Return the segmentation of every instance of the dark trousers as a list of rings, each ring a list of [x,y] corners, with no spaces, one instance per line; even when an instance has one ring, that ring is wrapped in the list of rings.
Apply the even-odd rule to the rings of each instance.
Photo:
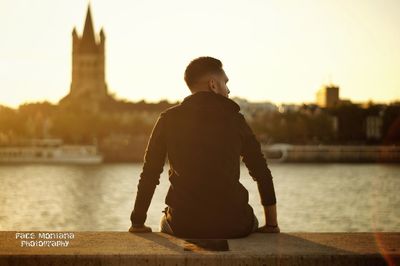
[[[172,235],[174,235],[173,231],[167,219],[167,213],[168,207],[166,207],[164,211],[163,210],[164,214],[161,218],[160,225],[160,232],[166,233]],[[259,223],[257,218],[254,214],[253,216],[253,225],[252,232],[256,232],[259,226]]]

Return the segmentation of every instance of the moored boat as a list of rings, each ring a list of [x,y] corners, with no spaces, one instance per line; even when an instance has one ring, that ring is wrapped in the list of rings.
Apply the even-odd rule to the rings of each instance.
[[[389,163],[400,163],[400,147],[395,145],[391,146],[357,146],[335,145],[300,145],[278,144],[272,144],[274,145],[262,146],[262,150],[268,161],[277,162],[340,162],[347,163],[357,162],[364,163],[362,162],[370,163],[374,162]]]
[[[103,157],[99,153],[96,145],[65,145],[61,139],[34,139],[30,140],[26,140],[4,146],[0,146],[0,163],[61,163],[84,164],[97,164],[103,162]]]

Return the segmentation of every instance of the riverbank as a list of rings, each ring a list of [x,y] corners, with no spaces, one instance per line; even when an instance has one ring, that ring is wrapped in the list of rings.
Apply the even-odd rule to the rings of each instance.
[[[0,235],[0,265],[120,265],[325,265],[396,265],[400,263],[400,233],[309,233],[253,234],[246,238],[228,240],[229,251],[210,251],[180,239],[161,233],[133,234],[125,232],[76,232],[68,236],[69,246],[53,247],[21,247],[21,238],[16,239],[16,232],[11,231],[7,232],[2,231]],[[37,238],[39,232],[34,232]]]

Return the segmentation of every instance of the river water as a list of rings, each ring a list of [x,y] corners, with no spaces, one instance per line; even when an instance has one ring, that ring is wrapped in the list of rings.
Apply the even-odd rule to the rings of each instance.
[[[93,166],[65,165],[46,165],[24,164],[22,165],[0,165],[0,230],[53,230],[76,231],[82,230],[97,231],[126,231],[130,225],[129,217],[133,207],[137,184],[142,164],[105,164]],[[400,231],[400,165],[370,164],[271,164],[270,168],[273,174],[278,204],[278,219],[282,232],[349,232]],[[148,211],[147,224],[155,231],[159,231],[159,222],[164,206],[164,201],[168,188],[167,164]],[[241,182],[249,191],[250,203],[253,207],[256,215],[262,224],[264,220],[263,212],[256,185],[249,175],[246,166],[241,166]]]

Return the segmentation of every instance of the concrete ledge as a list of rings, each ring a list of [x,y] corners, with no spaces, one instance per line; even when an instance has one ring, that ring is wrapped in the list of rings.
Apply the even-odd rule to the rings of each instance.
[[[184,248],[188,243],[184,240],[160,233],[133,234],[125,232],[74,232],[74,239],[38,239],[39,232],[29,232],[35,234],[36,239],[27,241],[46,241],[69,240],[68,247],[21,247],[21,239],[16,239],[16,233],[22,232],[0,232],[0,265],[93,265],[227,265],[325,265],[400,265],[400,233],[309,233],[253,234],[246,238],[228,240],[230,251],[208,251],[192,245],[192,251],[185,251]]]

